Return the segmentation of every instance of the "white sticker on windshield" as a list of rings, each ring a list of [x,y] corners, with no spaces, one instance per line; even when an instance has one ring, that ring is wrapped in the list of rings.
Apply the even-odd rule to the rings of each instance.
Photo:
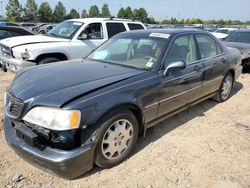
[[[105,59],[108,55],[108,51],[106,50],[102,50],[100,51],[96,51],[93,56],[93,59],[99,60],[100,59]]]
[[[79,26],[83,24],[79,22],[78,22],[74,22],[73,25],[78,25]]]
[[[152,33],[148,36],[153,37],[155,37],[168,39],[170,36],[170,34],[160,33]]]
[[[151,68],[153,64],[153,62],[152,61],[148,61],[146,64],[146,68],[147,67]]]

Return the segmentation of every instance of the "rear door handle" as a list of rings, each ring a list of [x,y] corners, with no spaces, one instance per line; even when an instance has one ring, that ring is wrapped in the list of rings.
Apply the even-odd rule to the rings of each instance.
[[[198,71],[196,72],[201,71],[202,67],[203,66],[195,65],[194,67],[194,71]]]

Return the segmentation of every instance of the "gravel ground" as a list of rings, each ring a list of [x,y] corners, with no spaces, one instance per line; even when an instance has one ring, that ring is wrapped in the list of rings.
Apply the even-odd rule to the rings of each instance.
[[[147,131],[147,138],[140,138],[134,152],[129,159],[117,166],[110,169],[101,169],[97,167],[77,180],[69,181],[48,174],[32,166],[17,156],[6,143],[3,134],[3,125],[0,121],[0,187],[30,187],[28,188],[52,187],[148,187],[250,187],[250,101],[250,74],[242,74],[235,86],[231,97],[227,102],[219,104],[210,100],[205,101],[172,117]],[[0,119],[2,119],[3,113],[3,99],[4,91],[13,78],[13,74],[0,72]]]

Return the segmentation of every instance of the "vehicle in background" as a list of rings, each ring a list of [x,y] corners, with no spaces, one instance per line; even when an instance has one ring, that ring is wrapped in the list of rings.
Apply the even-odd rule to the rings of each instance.
[[[20,26],[25,28],[31,31],[33,31],[33,27],[34,29],[37,25],[33,23],[21,23]]]
[[[115,36],[94,51],[85,60],[74,60],[32,68],[24,69],[17,73],[15,78],[6,92],[4,112],[4,130],[6,142],[25,160],[67,179],[74,179],[93,168],[94,163],[103,168],[110,168],[122,162],[131,154],[140,133],[146,135],[146,130],[175,114],[209,98],[213,98],[216,102],[223,102],[229,99],[234,84],[241,73],[241,55],[237,49],[229,49],[213,36],[207,32],[190,30],[158,30],[151,30],[124,32]]]
[[[212,34],[219,39],[221,39],[225,38],[232,32],[236,30],[238,30],[238,28],[220,28],[215,31],[210,33]]]
[[[41,27],[40,28],[37,32],[37,34],[45,35],[57,25],[53,24],[47,24],[45,25],[44,25]]]
[[[0,54],[0,61],[2,61],[5,68],[14,72],[21,68],[60,61],[72,59],[83,58],[87,56],[92,51],[104,42],[118,33],[131,30],[145,29],[145,26],[141,22],[123,19],[103,18],[86,18],[84,19],[73,19],[64,21],[48,32],[46,36],[38,35],[26,37],[16,37],[6,40],[1,40],[0,45],[5,49],[5,53]]]
[[[0,26],[0,40],[7,38],[18,36],[33,35],[35,34],[30,31],[25,29],[26,28],[11,26]]]
[[[46,25],[49,25],[49,23],[40,23],[39,25],[39,23],[35,26],[37,27],[33,27],[32,30],[35,34],[36,33],[40,30],[40,28]]]
[[[242,57],[242,65],[245,71],[246,70],[250,70],[250,30],[248,29],[243,29],[241,30],[233,31],[229,36],[224,39],[223,40],[226,46],[232,47],[236,48],[241,51]]]
[[[0,26],[14,26],[19,27],[20,25],[16,23],[8,22],[0,22]]]

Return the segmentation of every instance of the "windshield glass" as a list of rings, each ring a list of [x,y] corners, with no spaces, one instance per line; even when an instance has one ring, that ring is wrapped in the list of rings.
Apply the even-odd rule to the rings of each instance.
[[[83,24],[82,22],[70,21],[67,21],[63,22],[59,24],[54,28],[50,31],[49,31],[47,35],[49,36],[61,38],[71,39],[78,30]]]
[[[250,43],[250,32],[232,32],[225,40],[225,41],[232,42],[248,43]]]
[[[127,36],[115,37],[109,40],[88,56],[88,59],[90,59],[110,63],[121,64],[119,65],[129,66],[141,69],[148,69],[152,68],[159,58],[163,52],[163,48],[167,43],[167,39],[162,37],[169,35],[167,34],[161,34],[160,33],[161,37],[153,36],[152,37],[148,36]]]

